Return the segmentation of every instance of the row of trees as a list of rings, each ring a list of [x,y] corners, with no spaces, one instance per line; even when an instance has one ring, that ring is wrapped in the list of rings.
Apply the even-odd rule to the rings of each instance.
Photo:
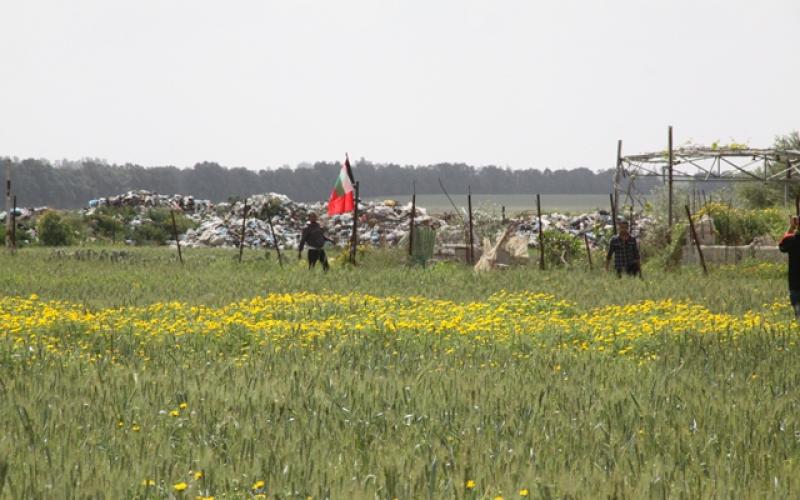
[[[270,191],[283,193],[298,201],[326,200],[342,165],[337,162],[325,162],[257,171],[241,168],[226,168],[216,163],[198,163],[193,168],[159,167],[147,168],[134,164],[112,165],[100,160],[65,161],[53,164],[45,160],[0,158],[0,179],[5,179],[5,168],[12,166],[14,191],[21,207],[46,205],[58,208],[75,208],[85,206],[88,200],[138,189],[145,189],[167,194],[180,193],[218,202],[233,197],[241,197]],[[362,159],[355,163],[353,170],[360,183],[362,197],[383,196],[392,197],[409,196],[413,181],[419,194],[441,193],[438,181],[440,178],[451,193],[465,193],[468,185],[475,193],[490,194],[603,194],[611,191],[612,175],[610,171],[594,172],[586,168],[567,170],[534,169],[514,170],[492,166],[478,168],[462,164],[447,163],[425,166],[378,165]]]

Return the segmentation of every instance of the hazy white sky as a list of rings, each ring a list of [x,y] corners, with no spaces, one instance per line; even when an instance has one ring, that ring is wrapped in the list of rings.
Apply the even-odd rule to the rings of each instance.
[[[737,140],[755,146],[769,146],[775,136],[800,128],[800,0],[527,0],[286,0],[282,1],[190,0],[4,0],[0,6],[0,155],[56,159],[102,157],[112,162],[186,166],[208,159],[229,166],[264,168],[309,161],[341,159],[345,151],[378,162],[425,164],[443,161],[522,167],[613,167],[617,139],[623,139],[626,154],[664,148],[668,124],[675,126],[675,143]]]

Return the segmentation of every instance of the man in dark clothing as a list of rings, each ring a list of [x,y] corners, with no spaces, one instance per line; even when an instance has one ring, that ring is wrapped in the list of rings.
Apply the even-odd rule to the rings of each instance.
[[[322,228],[317,221],[317,217],[314,212],[309,215],[309,221],[305,228],[303,229],[298,253],[298,259],[302,259],[302,252],[305,246],[308,246],[307,256],[308,256],[309,269],[314,268],[317,261],[321,262],[324,271],[328,270],[329,266],[324,249],[324,245],[326,241],[333,243],[333,240],[326,236]]]
[[[637,243],[635,239],[630,233],[627,221],[619,221],[617,225],[618,229],[618,233],[611,238],[605,264],[606,271],[608,271],[612,255],[614,258],[614,267],[618,277],[621,277],[623,272],[631,276],[636,276],[640,271],[640,258]]]
[[[800,320],[800,236],[797,235],[798,221],[798,217],[790,217],[789,227],[783,237],[779,244],[780,251],[788,254],[788,271],[789,293],[790,301],[794,310],[796,318]]]

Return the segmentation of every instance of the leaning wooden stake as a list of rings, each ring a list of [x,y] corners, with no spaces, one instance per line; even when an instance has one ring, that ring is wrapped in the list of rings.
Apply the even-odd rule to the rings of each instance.
[[[239,263],[243,262],[242,261],[243,255],[243,251],[245,239],[246,223],[248,211],[247,199],[245,199],[243,211],[243,219],[240,238],[239,251]]]
[[[412,197],[410,219],[409,233],[409,237],[408,252],[409,256],[413,256],[414,232],[415,221],[416,203],[415,182],[412,182]]]
[[[702,251],[693,222],[691,213],[688,204],[684,206],[690,226],[691,235],[695,243],[696,248],[698,252],[699,258],[705,275],[708,275],[708,272]]]
[[[586,236],[585,232],[583,236],[586,250],[589,267],[590,271],[594,269],[593,268],[592,257],[587,235]]]
[[[182,254],[181,249],[177,228],[174,211],[170,210],[173,230],[174,239],[175,239],[180,263],[183,264]]]
[[[538,241],[540,252],[540,257],[539,268],[544,271],[545,268],[545,254],[542,222],[541,211],[541,199],[540,194],[537,194],[537,206],[538,228]]]
[[[282,257],[280,251],[279,246],[275,232],[273,227],[272,218],[269,214],[267,218],[274,246],[277,256],[280,268],[282,265]]]
[[[471,188],[472,187],[468,186],[468,194],[467,198],[468,204],[468,212],[469,234],[469,247],[467,255],[467,258],[471,266],[475,264],[474,253],[474,239],[473,222],[473,218],[471,196]]]

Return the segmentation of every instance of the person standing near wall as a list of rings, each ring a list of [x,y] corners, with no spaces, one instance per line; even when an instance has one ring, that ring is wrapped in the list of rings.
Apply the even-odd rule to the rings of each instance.
[[[791,215],[788,228],[779,244],[780,252],[788,254],[788,272],[789,294],[790,301],[794,311],[796,319],[800,319],[800,238],[797,234],[798,224],[798,217]]]

